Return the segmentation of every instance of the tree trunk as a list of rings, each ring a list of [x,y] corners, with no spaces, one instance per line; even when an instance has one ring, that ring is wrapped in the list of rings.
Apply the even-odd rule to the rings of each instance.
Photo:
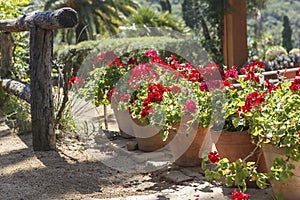
[[[55,149],[56,145],[56,142],[54,130],[54,108],[52,92],[52,85],[51,72],[52,68],[51,64],[52,60],[53,44],[53,31],[49,30],[45,30],[35,26],[30,29],[30,70],[31,86],[30,84],[31,92],[31,114],[32,124],[33,146],[34,151],[43,151]]]

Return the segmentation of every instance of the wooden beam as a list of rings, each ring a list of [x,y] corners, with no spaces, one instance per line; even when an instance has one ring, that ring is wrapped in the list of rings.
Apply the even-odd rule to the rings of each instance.
[[[231,66],[235,65],[240,67],[246,62],[248,57],[247,40],[247,35],[246,12],[246,5],[245,0],[228,0],[229,8],[225,8],[227,12],[225,13],[224,20],[224,65]]]
[[[1,88],[5,91],[14,95],[21,99],[26,101],[26,102],[30,103],[30,87],[28,84],[22,83],[22,82],[11,79],[2,79],[4,80],[0,80],[0,88]]]
[[[78,16],[76,11],[70,8],[65,7],[67,8],[63,8],[56,10],[52,11],[40,12],[35,12],[23,15],[16,20],[0,20],[0,31],[13,32],[29,31],[31,27],[36,26],[46,30],[53,30],[57,29],[74,27],[78,22]]]

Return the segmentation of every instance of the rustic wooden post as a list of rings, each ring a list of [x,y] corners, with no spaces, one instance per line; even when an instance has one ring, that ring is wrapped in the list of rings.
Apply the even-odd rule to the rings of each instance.
[[[0,77],[5,78],[9,77],[10,73],[10,69],[12,62],[12,54],[13,38],[11,33],[9,32],[2,32],[1,34],[0,32],[1,48],[1,64],[0,73]]]
[[[52,66],[51,66],[53,46],[53,34],[52,30],[45,30],[35,26],[30,29],[30,79],[33,80],[30,85],[31,91],[31,113],[32,123],[33,145],[34,150],[48,150],[55,149],[56,145],[55,141],[54,124],[54,107],[52,93],[52,85],[51,74]]]
[[[30,31],[30,96],[32,128],[33,148],[36,151],[42,151],[55,149],[56,145],[56,142],[54,130],[54,109],[52,91],[52,82],[51,78],[53,47],[53,30],[57,29],[74,27],[78,22],[78,15],[72,8],[63,8],[55,11],[38,12],[30,13],[18,18],[17,20],[0,20],[0,31],[11,32]],[[8,81],[2,81],[1,86],[5,88],[8,91],[12,90],[11,84],[13,85],[18,89],[14,91],[17,95],[21,94],[24,99],[28,101],[28,95],[24,93],[29,90],[26,85],[18,84],[10,80]]]
[[[224,61],[225,65],[230,66],[236,65],[241,66],[246,62],[248,57],[247,40],[247,36],[246,13],[246,4],[245,0],[227,0],[230,6],[229,10],[229,12],[225,13],[224,20]]]
[[[56,149],[56,142],[54,128],[54,108],[52,92],[52,81],[51,77],[53,48],[53,31],[47,28],[55,23],[57,28],[63,28],[70,25],[70,24],[74,26],[74,18],[71,18],[71,23],[67,19],[65,13],[56,16],[49,12],[47,13],[40,13],[34,17],[37,22],[30,29],[30,63],[31,93],[31,115],[32,123],[33,145],[34,150],[39,151]],[[68,13],[76,19],[78,16],[73,13]],[[49,25],[43,28],[44,23]]]

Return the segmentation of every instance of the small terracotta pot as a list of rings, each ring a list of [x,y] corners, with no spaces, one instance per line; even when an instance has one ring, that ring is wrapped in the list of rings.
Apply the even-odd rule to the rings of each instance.
[[[154,126],[148,125],[146,125],[139,120],[137,119],[133,119],[132,122],[132,126],[135,137],[138,144],[138,149],[142,151],[149,152],[155,151],[163,148],[171,141],[174,136],[176,131],[170,131],[168,137],[166,141],[163,141],[162,136],[160,132],[159,133],[160,129]]]

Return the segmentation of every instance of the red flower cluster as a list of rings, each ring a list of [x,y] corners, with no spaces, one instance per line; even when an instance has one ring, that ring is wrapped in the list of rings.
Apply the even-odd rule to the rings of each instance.
[[[147,92],[148,90],[148,94],[147,98],[144,99],[143,106],[146,106],[150,104],[148,103],[154,102],[158,102],[163,100],[163,94],[165,91],[169,91],[171,90],[167,87],[162,86],[164,85],[151,83],[148,87]]]
[[[111,101],[112,95],[115,94],[116,94],[117,90],[116,88],[112,88],[107,94],[107,98],[109,101],[110,103]]]
[[[252,80],[256,83],[259,83],[260,82],[259,77],[260,76],[257,76],[253,73],[255,72],[250,72],[246,74],[246,76],[245,80],[248,81],[248,80]]]
[[[295,91],[299,90],[300,88],[300,78],[296,78],[296,80],[295,78],[290,87],[290,90]]]
[[[131,77],[128,81],[127,83],[129,86],[133,86],[135,87],[140,81],[144,80],[148,82],[150,82],[153,80],[159,80],[159,76],[157,72],[153,69],[151,64],[139,64],[141,65],[136,65],[131,71]]]
[[[124,67],[127,65],[122,63],[121,62],[121,61],[119,57],[117,58],[115,58],[112,62],[108,62],[107,65],[110,66]]]
[[[211,151],[208,155],[208,159],[209,159],[211,163],[216,163],[220,161],[220,157],[217,151],[212,151],[214,152]]]
[[[250,194],[246,194],[242,192],[237,192],[235,188],[234,191],[231,196],[231,200],[248,200],[250,196]]]
[[[163,93],[166,91],[170,91],[172,90],[168,87],[164,87],[163,85],[159,84],[152,83],[148,86],[147,93],[148,91],[148,95],[147,98],[144,99],[143,104],[144,107],[141,114],[143,118],[144,117],[145,117],[151,113],[153,113],[152,107],[148,105],[152,102],[158,102],[163,100]]]
[[[145,106],[142,111],[141,114],[141,115],[143,118],[149,115],[149,114],[154,112],[151,106]]]
[[[264,98],[265,92],[261,94],[257,91],[253,92],[248,95],[247,96],[245,102],[245,106],[242,106],[241,109],[243,112],[251,112],[251,110],[253,107],[257,107],[260,103],[264,102],[265,99]]]
[[[265,69],[265,66],[263,62],[259,61],[256,61],[248,63],[245,67],[240,70],[241,73],[246,74],[248,72],[256,73],[257,71],[257,69]]]
[[[78,84],[82,84],[84,81],[81,77],[77,76],[79,77],[71,77],[68,82],[68,85],[72,85],[78,83]]]
[[[190,73],[189,73],[187,77],[188,81],[197,82],[199,82],[203,80],[202,71],[203,70],[199,68],[196,68],[192,69]],[[188,69],[190,68],[185,68]]]
[[[265,86],[268,90],[269,93],[271,93],[271,92],[276,90],[277,88],[278,87],[280,87],[280,84],[279,86],[275,87],[272,83],[269,83],[271,82],[267,79],[266,81],[265,79]]]
[[[259,61],[254,61],[256,62],[251,62],[246,65],[245,67],[240,70],[240,71],[242,74],[246,74],[246,78],[245,79],[246,81],[251,80],[252,80],[257,83],[259,83],[260,82],[259,77],[254,74],[262,69],[265,69],[265,66],[263,62]]]

